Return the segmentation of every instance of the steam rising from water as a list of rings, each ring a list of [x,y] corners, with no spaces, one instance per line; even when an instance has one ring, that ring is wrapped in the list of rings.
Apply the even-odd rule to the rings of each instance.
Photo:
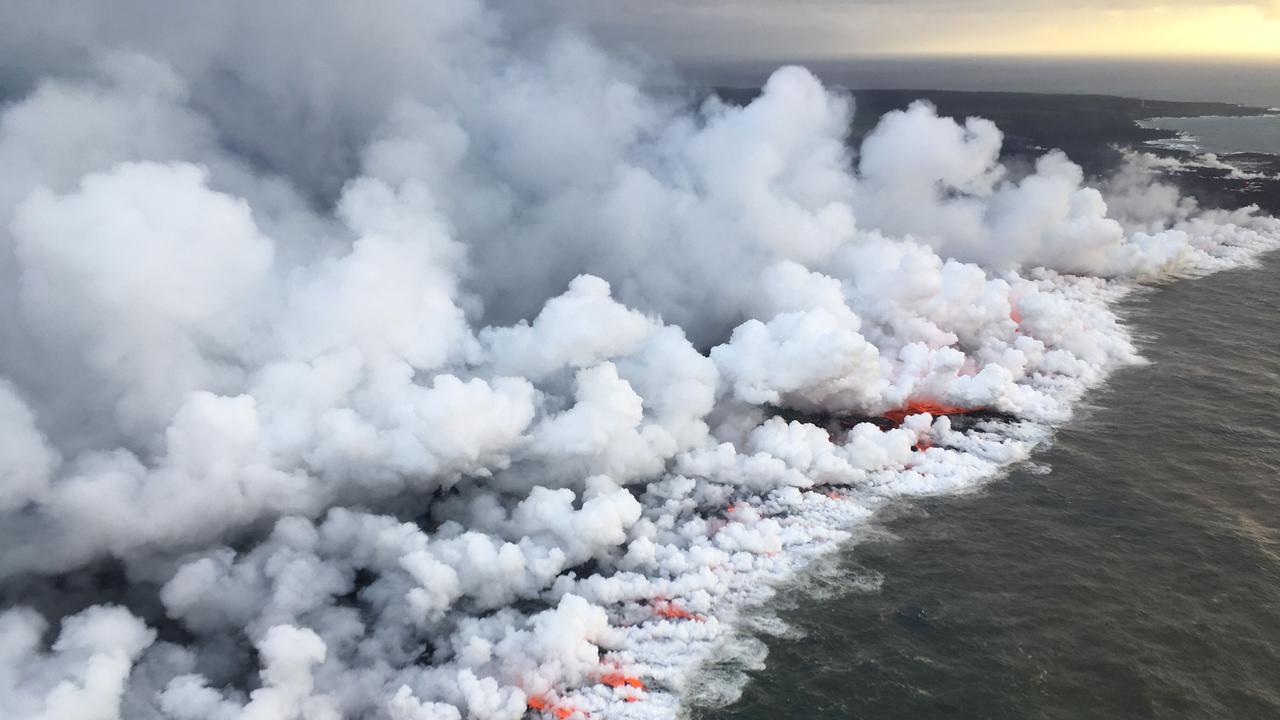
[[[927,103],[885,116],[855,156],[846,143],[852,104],[800,68],[782,68],[745,108],[645,92],[652,69],[612,58],[584,37],[471,1],[405,2],[357,11],[344,4],[221,3],[196,10],[149,2],[26,6],[0,44],[24,91],[0,116],[0,592],[0,715],[9,718],[228,720],[353,717],[410,720],[547,716],[670,717],[699,660],[730,640],[735,609],[760,599],[893,496],[965,489],[1023,458],[1089,386],[1138,356],[1108,304],[1137,282],[1206,272],[1238,264],[1280,241],[1280,222],[1249,210],[1203,212],[1135,165],[1096,190],[1062,153],[1049,153],[1021,178],[999,164],[1000,131],[988,121],[940,119]],[[822,425],[786,417],[885,416],[891,421]],[[980,407],[1007,418],[957,424],[943,414]]]

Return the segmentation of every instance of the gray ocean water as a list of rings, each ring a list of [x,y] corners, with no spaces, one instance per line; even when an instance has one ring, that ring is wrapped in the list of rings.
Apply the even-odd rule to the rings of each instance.
[[[713,84],[757,87],[780,63],[793,62],[804,64],[829,83],[860,89],[902,89],[1091,94],[1115,95],[1152,100],[1226,102],[1252,106],[1280,108],[1280,60],[1233,61],[1200,58],[1184,59],[1012,57],[888,57],[812,58],[801,56],[733,62],[718,61],[686,64],[684,69],[693,77]]]
[[[991,719],[1280,718],[1280,254],[1271,254],[1260,268],[1236,270],[1160,288],[1125,302],[1123,312],[1137,332],[1151,365],[1120,370],[1031,463],[971,495],[908,503],[882,518],[872,539],[850,546],[818,582],[788,590],[769,608],[793,628],[787,637],[759,636],[770,652],[763,668],[752,670],[741,699],[726,707],[694,707],[693,717],[741,720],[788,718],[956,718]]]
[[[1236,153],[1258,153],[1280,155],[1280,111],[1273,115],[1249,117],[1217,117],[1159,118],[1140,123],[1142,126],[1179,131],[1180,136],[1177,140],[1166,142],[1167,146],[1217,154]]]

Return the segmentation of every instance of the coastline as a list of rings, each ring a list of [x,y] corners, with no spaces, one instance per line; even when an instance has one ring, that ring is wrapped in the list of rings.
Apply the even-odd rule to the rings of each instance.
[[[673,712],[678,708],[696,718],[707,717],[739,700],[750,676],[768,668],[767,650],[758,636],[787,637],[793,630],[766,606],[780,593],[809,592],[806,586],[848,582],[859,585],[863,579],[831,576],[830,560],[875,534],[885,515],[924,498],[962,495],[982,490],[1021,466],[1035,471],[1037,455],[1052,444],[1055,433],[1074,424],[1076,409],[1089,407],[1089,398],[1118,370],[1147,362],[1139,354],[1108,367],[1105,373],[1084,383],[1063,383],[1048,377],[1037,388],[1073,408],[1071,416],[1056,420],[981,421],[963,431],[954,431],[948,417],[915,426],[936,438],[936,449],[925,451],[923,461],[905,470],[878,472],[865,487],[836,487],[824,498],[813,493],[798,493],[782,503],[775,497],[750,508],[757,517],[778,522],[789,540],[776,555],[755,558],[745,567],[733,572],[724,592],[707,604],[707,622],[680,628],[641,626],[628,629],[630,658],[645,667],[673,694],[665,702],[659,692],[650,697]],[[1198,268],[1184,277],[1166,278],[1152,284],[1127,281],[1081,282],[1067,278],[1067,292],[1096,313],[1117,319],[1115,341],[1132,344],[1135,330],[1125,322],[1122,302],[1149,289],[1222,271],[1255,265],[1261,256],[1280,247],[1280,235],[1249,246],[1217,248],[1225,253],[1220,264]],[[1177,169],[1165,169],[1167,178],[1181,185],[1233,183],[1224,169],[1186,164],[1192,153],[1176,153],[1181,161]],[[1037,149],[1030,134],[1018,137],[1017,153]],[[685,643],[680,653],[672,653],[672,631]],[[950,93],[937,105],[944,114],[947,101],[954,106],[958,94]],[[622,717],[649,717],[655,706],[648,707]],[[945,459],[940,455],[930,463],[930,453],[954,453]],[[1039,279],[1052,287],[1063,278]],[[875,590],[874,577],[864,589]],[[982,93],[984,102],[997,94]],[[1031,94],[1015,94],[1025,101]],[[1139,143],[1127,147],[1144,149]]]
[[[934,104],[940,114],[960,118],[976,116],[992,120],[1003,132],[1002,160],[1024,165],[1050,149],[1060,149],[1096,183],[1110,177],[1126,162],[1127,153],[1145,152],[1167,160],[1162,179],[1197,199],[1202,207],[1221,208],[1256,205],[1270,214],[1280,214],[1280,190],[1258,180],[1280,177],[1280,156],[1255,153],[1220,153],[1206,163],[1197,148],[1175,145],[1180,135],[1177,131],[1142,126],[1152,118],[1240,117],[1270,117],[1274,110],[1258,105],[1210,102],[1148,101],[1137,98],[1108,95],[951,90],[933,91],[905,89],[846,90],[854,101],[855,112],[849,140],[855,147],[885,112],[904,108],[920,97]],[[721,87],[717,90],[725,100],[738,104],[750,101],[759,90]]]
[[[1164,285],[1126,298],[1115,308],[1155,367],[1123,369],[1084,398],[1077,416],[1008,477],[986,484],[981,495],[912,500],[873,520],[861,543],[847,545],[826,571],[831,578],[871,576],[876,585],[837,594],[799,584],[783,593],[776,625],[786,634],[755,631],[777,662],[766,671],[753,670],[741,701],[693,717],[747,720],[777,716],[784,707],[835,712],[840,697],[850,697],[837,711],[849,717],[1021,719],[1036,711],[1092,717],[1145,716],[1154,701],[1187,717],[1205,717],[1232,693],[1248,694],[1249,716],[1267,717],[1275,710],[1273,684],[1249,677],[1248,666],[1266,667],[1265,634],[1254,648],[1235,641],[1254,621],[1274,628],[1274,617],[1257,618],[1275,597],[1262,591],[1274,569],[1274,529],[1231,525],[1238,513],[1264,513],[1270,501],[1249,494],[1269,488],[1265,476],[1234,477],[1259,459],[1232,454],[1231,435],[1257,442],[1250,430],[1266,422],[1265,406],[1241,408],[1243,426],[1233,419],[1188,425],[1184,413],[1223,389],[1212,385],[1179,395],[1176,387],[1217,373],[1201,366],[1205,340],[1220,333],[1215,319],[1242,283],[1256,292],[1277,270],[1275,253],[1227,277]],[[1171,444],[1194,441],[1213,432],[1198,454],[1196,468],[1226,466],[1223,478],[1166,475],[1180,458],[1145,459],[1152,439],[1167,436]],[[1179,563],[1225,556],[1242,558],[1235,566],[1191,571]],[[1175,338],[1183,312],[1195,308],[1203,325],[1191,338]],[[1253,570],[1246,589],[1228,586],[1231,575],[1266,560],[1267,571]],[[1161,393],[1159,417],[1140,419],[1147,393]],[[1223,407],[1233,407],[1253,386],[1229,383]],[[1170,688],[1160,685],[1171,673],[1178,679]],[[1185,628],[1171,637],[1166,631],[1170,624]],[[814,668],[805,674],[786,670],[798,666]],[[1265,353],[1265,340],[1248,351]],[[1249,303],[1266,308],[1266,297]]]
[[[1184,148],[1191,151],[1212,154],[1218,157],[1241,155],[1263,155],[1273,157],[1280,156],[1280,114],[1268,113],[1262,115],[1242,116],[1209,115],[1185,117],[1159,117],[1141,120],[1139,124],[1144,128],[1175,133],[1176,138],[1147,141],[1150,146],[1166,145],[1175,149]]]

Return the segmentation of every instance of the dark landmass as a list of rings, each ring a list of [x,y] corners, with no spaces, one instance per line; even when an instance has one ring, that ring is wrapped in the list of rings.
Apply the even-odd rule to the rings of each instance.
[[[959,118],[977,116],[992,120],[1005,133],[1005,153],[1012,155],[1042,154],[1046,149],[1062,149],[1088,172],[1096,173],[1108,170],[1115,159],[1106,152],[1106,143],[1138,144],[1177,137],[1172,131],[1138,127],[1137,121],[1157,117],[1191,117],[1208,115],[1245,116],[1265,114],[1265,109],[1244,107],[1223,103],[1190,103],[1158,102],[1111,96],[981,92],[876,90],[855,92],[858,113],[853,132],[859,137],[871,129],[879,116],[891,110],[903,108],[922,95],[934,104],[941,114]]]
[[[883,415],[839,414],[805,412],[787,408],[771,408],[771,413],[788,422],[796,421],[821,427],[834,437],[862,423],[869,423],[875,425],[882,430],[887,430],[900,427],[902,414],[887,413]],[[935,413],[935,417],[944,415],[950,418],[953,430],[962,431],[975,427],[984,422],[1012,422],[1017,420],[1016,415],[985,407],[957,408],[950,411]]]
[[[1006,136],[1001,158],[1013,164],[1024,163],[1052,149],[1060,149],[1083,168],[1089,177],[1107,177],[1121,164],[1121,149],[1140,150],[1163,156],[1188,159],[1194,154],[1181,150],[1154,147],[1145,143],[1176,138],[1175,131],[1139,127],[1136,121],[1162,117],[1232,116],[1243,117],[1268,114],[1267,109],[1226,103],[1153,101],[1102,95],[910,90],[860,90],[852,92],[857,108],[850,136],[855,145],[872,129],[884,113],[903,108],[920,98],[933,102],[940,115],[962,118],[977,116],[993,120]],[[1272,213],[1280,213],[1280,180],[1231,179],[1229,169],[1195,168],[1166,177],[1208,207],[1237,207],[1254,203]],[[1222,155],[1220,159],[1250,173],[1280,176],[1280,157],[1253,153]],[[759,93],[754,89],[722,88],[715,90],[725,101],[747,103]]]

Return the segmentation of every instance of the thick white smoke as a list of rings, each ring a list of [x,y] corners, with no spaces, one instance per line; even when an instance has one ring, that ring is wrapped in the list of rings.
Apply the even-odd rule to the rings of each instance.
[[[736,611],[846,537],[846,531],[892,497],[964,489],[1023,458],[1086,389],[1138,355],[1109,305],[1137,282],[1229,268],[1280,242],[1280,221],[1247,210],[1203,212],[1135,165],[1097,190],[1062,153],[1049,153],[1017,180],[999,163],[1000,133],[989,121],[941,118],[924,102],[886,116],[855,154],[847,142],[852,102],[799,68],[781,68],[747,107],[644,91],[653,69],[615,59],[579,35],[471,0],[384,3],[372,10],[341,3],[16,2],[6,7],[0,49],[14,94],[0,112],[0,635],[0,716],[17,719],[270,720],[359,717],[390,720],[672,716],[697,662],[729,638]],[[946,414],[981,407],[987,415],[955,421]]]

